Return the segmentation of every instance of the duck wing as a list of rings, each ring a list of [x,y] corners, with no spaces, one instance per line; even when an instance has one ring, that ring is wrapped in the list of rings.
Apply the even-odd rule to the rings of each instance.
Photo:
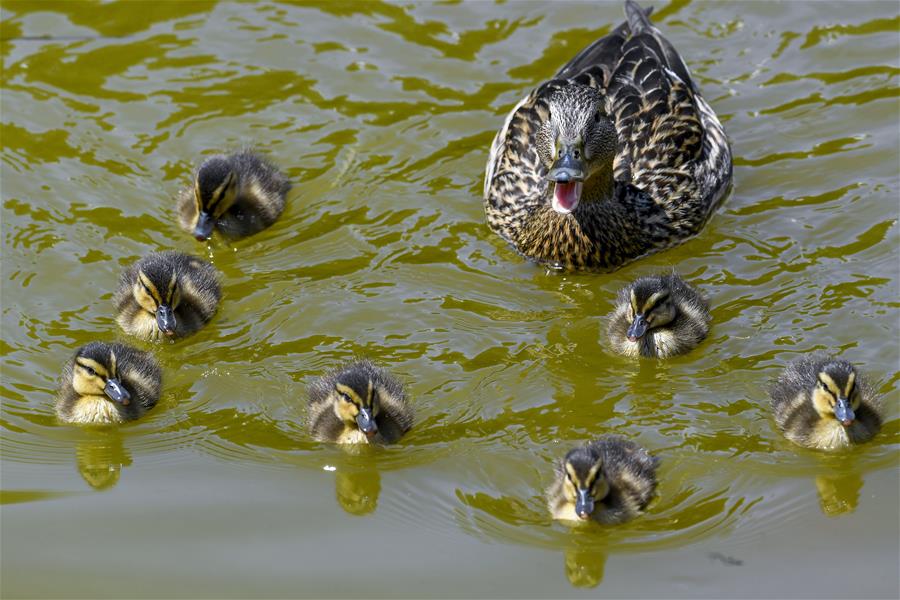
[[[666,211],[673,225],[686,234],[698,231],[706,221],[731,181],[731,151],[721,123],[701,95],[685,63],[672,45],[651,22],[647,13],[631,0],[626,0],[628,36],[621,45],[618,60],[610,74],[606,91],[608,108],[620,137],[614,167],[615,176],[618,181],[632,184],[646,193]]]

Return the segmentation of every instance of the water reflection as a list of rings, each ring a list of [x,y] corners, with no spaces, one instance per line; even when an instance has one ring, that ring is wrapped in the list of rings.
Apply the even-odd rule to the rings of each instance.
[[[349,514],[359,516],[368,515],[376,511],[381,490],[381,475],[377,465],[377,455],[372,447],[358,445],[343,448],[342,456],[335,459],[337,464],[331,467],[335,472],[335,493],[337,501],[341,508]]]
[[[863,477],[857,473],[836,475],[817,475],[815,481],[821,510],[827,516],[833,517],[853,513],[856,509],[859,501],[860,491],[863,486]]]
[[[600,549],[574,546],[565,550],[565,566],[566,576],[571,585],[575,587],[590,588],[596,587],[602,582],[605,572],[605,566],[607,559],[607,554]]]
[[[381,488],[381,475],[376,469],[368,472],[340,472],[336,473],[335,481],[336,495],[339,504],[344,511],[350,514],[361,516],[374,512],[377,507],[378,500]]]
[[[109,431],[94,431],[88,432],[90,437],[79,442],[76,447],[76,463],[79,473],[87,484],[92,488],[99,491],[108,489],[116,485],[119,480],[122,467],[132,465],[132,458],[130,452],[125,448],[121,434],[117,430]]]

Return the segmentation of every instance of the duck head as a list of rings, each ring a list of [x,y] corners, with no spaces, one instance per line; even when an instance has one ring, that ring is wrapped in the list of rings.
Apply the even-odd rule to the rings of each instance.
[[[641,339],[648,331],[671,323],[678,314],[678,309],[672,297],[672,291],[663,278],[655,277],[645,277],[637,280],[632,286],[630,292],[630,314],[632,321],[626,335],[629,341],[635,342]]]
[[[589,520],[595,509],[596,502],[601,501],[609,492],[609,486],[602,471],[602,457],[597,451],[589,447],[579,447],[568,452],[564,459],[563,466],[563,492],[567,501],[574,505],[574,512],[580,520]]]
[[[93,342],[80,348],[75,356],[72,374],[72,386],[77,393],[83,396],[104,396],[110,401],[125,406],[130,404],[132,395],[129,391],[118,373],[118,367],[116,354],[110,345],[99,342]]]
[[[551,183],[552,191],[551,206],[558,214],[571,214],[581,201],[585,185],[589,185],[595,175],[602,173],[610,180],[617,141],[616,130],[605,109],[605,99],[595,88],[574,84],[567,84],[552,94],[549,99],[549,118],[544,121],[537,135],[537,147],[540,158],[547,170],[547,178]]]
[[[861,402],[861,397],[855,369],[849,362],[838,360],[831,360],[820,365],[816,374],[816,383],[812,393],[812,399],[815,410],[823,418],[833,418],[845,427],[851,426],[854,421]]]
[[[213,156],[202,163],[197,172],[194,189],[194,198],[197,215],[193,227],[193,235],[199,241],[204,241],[210,238],[217,221],[233,204],[236,199],[238,180],[237,175],[230,161],[224,156]]]

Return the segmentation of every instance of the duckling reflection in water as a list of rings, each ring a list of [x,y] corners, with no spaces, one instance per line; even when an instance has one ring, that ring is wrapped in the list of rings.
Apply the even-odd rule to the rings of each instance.
[[[845,476],[828,476],[818,475],[815,480],[821,511],[828,516],[836,516],[853,513],[858,506],[860,491],[863,486],[863,479],[859,474],[853,473]]]
[[[200,241],[209,240],[215,228],[230,238],[244,237],[258,232],[272,225],[284,210],[286,194],[292,186],[278,168],[251,149],[243,149],[230,155],[216,155],[205,159],[196,172],[193,186],[182,190],[178,196],[177,207],[180,226]]]
[[[380,473],[375,469],[367,471],[355,472],[337,472],[335,477],[336,495],[339,504],[346,513],[360,516],[374,512],[377,507],[381,486],[381,480]]]
[[[667,358],[685,353],[696,347],[707,336],[711,319],[708,302],[679,276],[673,274],[642,277],[619,291],[614,311],[609,318],[608,335],[613,349],[620,354],[631,357]]]
[[[148,340],[157,340],[163,337],[180,338],[198,331],[215,315],[221,295],[216,269],[206,261],[186,254],[170,251],[150,253],[123,272],[114,300],[117,312],[117,322],[126,333]]]
[[[161,386],[161,370],[157,362],[150,354],[122,344],[114,343],[92,342],[78,349],[74,357],[67,362],[62,373],[56,405],[57,416],[62,422],[78,424],[107,424],[120,423],[140,418],[158,402]]]
[[[866,442],[881,429],[880,404],[876,394],[859,374],[851,363],[822,353],[817,353],[810,356],[801,357],[789,364],[770,389],[773,410],[777,426],[790,441],[809,448],[824,450],[835,450]]]
[[[413,411],[409,405],[401,383],[386,371],[367,360],[358,360],[329,373],[315,381],[309,388],[309,424],[312,435],[316,440],[343,444],[394,443],[412,427]]]
[[[570,548],[565,551],[565,567],[567,579],[574,587],[591,588],[598,586],[602,581],[604,576],[607,557],[603,552],[576,548]]]
[[[120,436],[103,436],[102,438],[87,440],[78,444],[76,448],[76,463],[79,473],[87,484],[95,490],[99,491],[111,488],[118,482],[122,467],[131,465],[133,460],[123,444]]]
[[[569,521],[585,521],[592,520],[602,524],[616,524],[625,522],[641,514],[652,498],[657,485],[655,472],[659,461],[634,442],[617,436],[604,436],[594,441],[569,451],[557,468],[556,479],[547,491],[549,509],[554,519]]]

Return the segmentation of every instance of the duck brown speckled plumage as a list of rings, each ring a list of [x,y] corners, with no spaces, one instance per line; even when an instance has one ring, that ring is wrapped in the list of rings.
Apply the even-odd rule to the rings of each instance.
[[[732,173],[731,149],[719,120],[701,95],[681,57],[635,2],[625,0],[627,21],[582,51],[549,80],[530,93],[512,111],[493,141],[485,175],[484,201],[487,224],[526,257],[560,268],[612,270],[636,258],[680,243],[699,232],[730,185]]]
[[[835,450],[866,442],[876,435],[881,427],[880,404],[877,394],[857,372],[853,364],[822,353],[815,353],[797,359],[788,365],[770,389],[773,410],[777,426],[789,440],[801,446],[822,450]]]

